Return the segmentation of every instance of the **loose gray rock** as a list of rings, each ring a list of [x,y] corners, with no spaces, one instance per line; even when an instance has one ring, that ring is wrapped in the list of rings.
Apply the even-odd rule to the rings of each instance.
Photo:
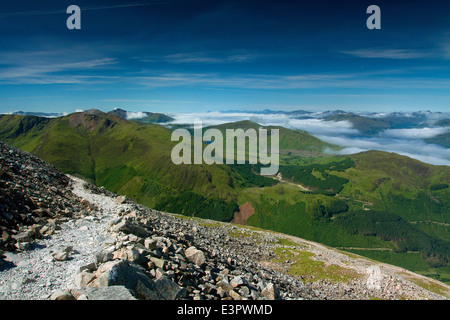
[[[75,300],[75,299],[68,289],[64,290],[57,290],[50,296],[50,300]]]
[[[261,295],[265,297],[266,299],[271,300],[279,300],[281,299],[279,291],[272,283],[270,283],[262,290]]]
[[[54,253],[52,254],[53,258],[57,261],[65,261],[67,260],[69,256],[69,252],[65,251],[59,251],[61,252]]]
[[[72,294],[77,297],[77,300],[137,300],[132,294],[129,289],[128,290],[125,286],[117,285],[116,286],[93,288],[95,287],[87,287],[81,290],[77,289],[71,290]]]
[[[192,246],[185,250],[185,255],[187,259],[193,262],[197,265],[199,266],[203,265],[206,261],[206,259],[204,253],[193,246]]]

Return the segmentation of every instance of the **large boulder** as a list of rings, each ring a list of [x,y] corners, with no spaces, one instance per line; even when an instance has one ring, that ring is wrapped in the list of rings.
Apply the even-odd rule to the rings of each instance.
[[[102,287],[96,288],[92,287],[88,287],[81,289],[72,289],[71,292],[74,297],[78,300],[136,300],[136,298],[131,294],[130,290],[123,286],[111,286],[109,287]]]
[[[135,236],[146,238],[144,237],[148,236],[148,231],[144,228],[133,222],[129,219],[122,219],[121,221],[116,224],[111,226],[111,231],[115,232],[119,232],[120,231],[126,234],[130,234],[137,235]]]
[[[124,286],[132,292],[135,297],[148,300],[173,300],[185,294],[185,289],[181,288],[172,280],[164,276],[155,281],[153,280],[145,273],[145,269],[138,265],[127,260],[117,260],[108,262],[101,266],[96,272],[97,278],[92,282],[90,286],[99,287],[104,287],[121,285]]]
[[[185,250],[185,255],[188,260],[194,263],[199,266],[203,265],[206,261],[206,259],[204,253],[200,250],[193,246],[192,246]]]
[[[64,290],[57,290],[50,296],[50,300],[75,300],[75,299],[68,289]]]

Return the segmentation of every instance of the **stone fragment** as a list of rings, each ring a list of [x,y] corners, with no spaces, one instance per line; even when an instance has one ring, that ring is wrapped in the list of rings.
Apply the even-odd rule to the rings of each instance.
[[[175,300],[179,298],[187,296],[187,290],[178,286],[174,281],[170,280],[167,276],[163,275],[160,278],[153,282],[153,286],[147,286],[140,282],[138,284],[136,294],[139,297],[146,300]]]
[[[247,285],[247,280],[242,276],[235,276],[230,282],[231,286],[235,288],[243,285]]]
[[[139,237],[145,237],[149,234],[148,233],[146,229],[132,222],[128,219],[123,219],[123,220],[116,224],[111,227],[111,230],[115,232],[119,232],[120,231],[126,234],[133,234]]]
[[[70,291],[66,289],[67,290],[57,290],[50,296],[50,300],[75,300],[74,296],[70,293]]]
[[[267,299],[270,300],[280,300],[281,298],[278,289],[271,283],[270,283],[261,291],[261,295]]]
[[[243,300],[241,296],[236,292],[233,290],[229,291],[228,293],[231,298],[233,298],[233,300]]]
[[[145,269],[136,264],[133,263],[126,260],[118,260],[106,263],[99,268],[96,273],[97,278],[89,285],[95,287],[104,287],[122,285],[131,291],[137,298],[152,300],[172,300],[184,294],[185,289],[179,287],[174,281],[170,280],[167,276],[163,276],[159,279],[155,281],[151,280],[145,273]]]
[[[148,250],[153,250],[157,247],[156,246],[157,241],[153,239],[149,238],[147,238],[144,240],[144,244],[145,248],[150,249]]]
[[[165,270],[167,262],[163,259],[161,259],[154,257],[150,257],[150,261],[152,261],[156,267],[161,269],[164,270]]]
[[[90,263],[81,267],[80,268],[79,272],[81,272],[86,271],[91,273],[95,271],[97,269],[97,265],[93,262],[94,263]]]
[[[87,208],[92,209],[93,207],[89,201],[87,199],[83,198],[80,203]]]
[[[69,252],[65,251],[59,251],[61,252],[54,253],[52,254],[53,258],[57,261],[63,261],[67,260],[69,256]]]
[[[26,242],[30,242],[32,239],[32,232],[30,231],[25,231],[11,237],[16,240],[16,241],[21,243]]]
[[[126,201],[126,197],[124,196],[117,196],[115,200],[115,201],[117,204],[121,204],[125,202]]]
[[[97,266],[102,263],[104,263],[110,261],[114,259],[114,256],[112,252],[106,250],[102,250],[104,251],[99,252],[94,255],[94,262],[96,266]]]
[[[126,300],[137,300],[132,294],[129,289],[124,286],[120,285],[114,285],[116,286],[93,288],[95,287],[88,287],[81,289],[72,289],[71,292],[74,297],[78,300],[121,300],[119,301]]]
[[[42,235],[40,231],[42,226],[37,224],[33,224],[30,229],[31,233],[33,234],[35,239],[41,239],[42,237]]]
[[[220,288],[226,292],[233,290],[233,288],[232,286],[227,280],[223,279],[216,283],[216,285],[219,289]]]
[[[73,283],[76,287],[83,288],[87,286],[95,277],[96,276],[92,273],[86,271],[82,271],[82,272],[77,274],[74,278]]]
[[[203,251],[197,249],[196,247],[192,246],[185,250],[185,255],[188,260],[194,263],[199,266],[203,265],[206,261],[205,255],[204,255]]]

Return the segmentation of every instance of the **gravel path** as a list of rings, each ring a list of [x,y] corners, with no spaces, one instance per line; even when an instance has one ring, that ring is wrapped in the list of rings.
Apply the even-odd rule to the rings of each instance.
[[[72,177],[73,181],[73,192],[77,195],[88,200],[92,204],[96,205],[99,209],[88,216],[77,220],[71,219],[60,225],[61,229],[51,236],[40,240],[35,243],[32,250],[15,254],[7,252],[6,264],[1,267],[0,278],[0,300],[25,300],[48,299],[55,290],[67,287],[81,266],[91,263],[94,253],[99,251],[114,241],[109,241],[109,236],[105,231],[111,219],[117,216],[120,210],[126,209],[127,205],[119,205],[115,203],[114,199],[100,195],[93,194],[83,189],[83,180]],[[71,246],[73,250],[69,255],[69,259],[65,261],[56,261],[51,254],[62,250]]]

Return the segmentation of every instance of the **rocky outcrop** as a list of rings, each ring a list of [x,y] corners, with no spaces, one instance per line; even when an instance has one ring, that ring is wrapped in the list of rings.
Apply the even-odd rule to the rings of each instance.
[[[83,214],[83,211],[89,211],[94,209],[82,202],[71,192],[68,177],[60,172],[53,166],[30,154],[13,148],[1,142],[0,144],[0,250],[12,251],[29,249],[31,243],[43,236],[52,235],[58,228],[58,223],[62,222],[76,214]]]
[[[231,299],[235,300],[250,299],[281,299],[275,286],[267,277],[249,273],[246,269],[236,266],[236,262],[228,257],[222,257],[218,254],[211,255],[207,250],[194,247],[195,237],[184,232],[180,229],[167,230],[157,227],[157,220],[149,220],[148,213],[138,206],[134,205],[135,210],[112,220],[107,228],[115,240],[114,244],[95,254],[93,258],[94,263],[82,266],[70,285],[63,292],[69,292],[75,297],[89,298],[86,292],[95,288],[122,286],[128,290],[136,299],[163,300],[188,299],[195,300],[210,300]],[[179,219],[185,227],[192,229],[192,225]],[[168,214],[167,219],[176,219]],[[138,231],[139,236],[131,232]],[[165,228],[165,223],[161,226]]]

